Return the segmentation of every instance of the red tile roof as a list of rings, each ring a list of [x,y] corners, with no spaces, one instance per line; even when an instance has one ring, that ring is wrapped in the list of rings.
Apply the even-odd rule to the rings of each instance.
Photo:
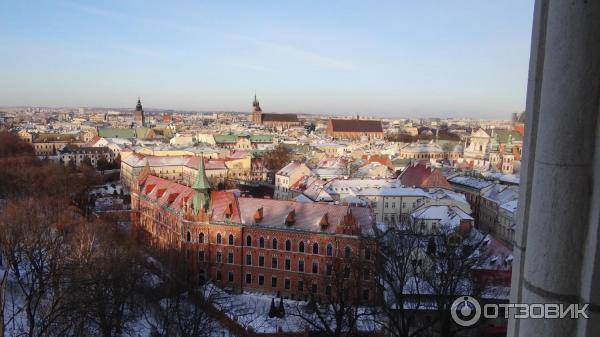
[[[402,185],[406,186],[425,187],[444,187],[451,188],[450,184],[447,181],[442,175],[440,171],[426,164],[418,163],[418,164],[409,166],[400,174],[399,179]]]

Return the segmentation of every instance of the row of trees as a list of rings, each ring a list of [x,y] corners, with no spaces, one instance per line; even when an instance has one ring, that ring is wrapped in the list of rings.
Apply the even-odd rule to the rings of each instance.
[[[196,285],[188,279],[180,258],[174,252],[151,252],[138,245],[137,240],[120,227],[93,219],[86,215],[89,189],[98,182],[99,176],[93,168],[84,165],[75,172],[58,164],[36,159],[30,146],[9,133],[0,133],[0,236],[0,337],[11,336],[45,337],[60,336],[101,336],[106,337],[129,336],[210,336],[215,325],[204,309],[210,302],[210,296],[194,291]]]
[[[365,267],[370,263],[359,257],[333,260],[331,274],[318,276],[331,287],[327,296],[317,298],[313,297],[307,302],[298,302],[286,308],[286,316],[299,318],[309,330],[320,332],[322,336],[339,337],[351,337],[366,331],[383,331],[386,336],[400,337],[457,336],[466,329],[454,323],[450,311],[452,303],[457,297],[468,295],[477,298],[485,291],[491,293],[490,289],[475,282],[472,271],[487,256],[481,249],[484,244],[484,237],[475,232],[462,238],[457,235],[446,236],[442,235],[431,236],[406,232],[390,231],[380,237],[380,250],[376,258],[372,278],[365,280]],[[366,286],[371,286],[370,290],[380,296],[374,304],[364,300],[362,292]]]

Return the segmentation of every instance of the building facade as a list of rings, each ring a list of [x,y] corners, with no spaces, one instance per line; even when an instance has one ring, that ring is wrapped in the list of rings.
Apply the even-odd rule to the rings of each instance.
[[[356,119],[330,119],[327,125],[326,134],[335,139],[363,140],[383,139],[384,135],[382,122],[378,120],[362,120],[358,118]]]
[[[132,184],[132,222],[140,237],[147,243],[160,248],[180,250],[200,283],[209,280],[220,286],[237,292],[249,289],[268,293],[279,294],[285,298],[306,299],[312,296],[319,298],[331,294],[336,270],[343,269],[343,277],[349,281],[359,279],[363,300],[371,302],[376,299],[373,277],[375,252],[377,248],[370,209],[365,207],[354,207],[322,204],[314,205],[290,201],[238,197],[234,193],[222,191],[210,191],[210,184],[205,174],[203,162],[200,160],[196,179],[191,187],[179,184],[151,175],[149,168],[145,168]]]

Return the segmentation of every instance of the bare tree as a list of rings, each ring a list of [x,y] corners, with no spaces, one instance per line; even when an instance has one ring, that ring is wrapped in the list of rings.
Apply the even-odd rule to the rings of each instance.
[[[472,272],[473,267],[487,257],[478,251],[485,237],[475,230],[461,236],[456,233],[429,235],[407,232],[389,231],[381,238],[378,271],[379,284],[383,286],[381,307],[383,322],[389,336],[409,337],[437,335],[442,336],[453,336],[465,328],[455,324],[451,317],[451,306],[456,297],[466,295],[477,297],[483,289],[475,282]]]
[[[293,305],[286,311],[288,315],[300,318],[304,322],[309,330],[319,332],[324,336],[339,337],[356,335],[359,330],[359,326],[366,323],[375,324],[373,317],[375,312],[370,305],[370,300],[363,299],[365,287],[374,288],[368,281],[372,278],[373,271],[369,266],[370,262],[361,259],[360,254],[330,257],[325,267],[325,272],[314,275],[305,274],[304,283],[312,288],[312,283],[325,285],[325,289],[316,292],[312,289],[308,303],[299,301],[297,305]]]
[[[161,264],[160,283],[156,285],[150,285],[145,294],[146,305],[145,310],[146,320],[151,327],[153,336],[158,337],[168,336],[181,337],[204,337],[212,335],[215,329],[214,318],[208,313],[213,301],[212,294],[199,287],[194,278],[189,276],[194,274],[188,260],[178,252],[170,250],[162,254],[155,252],[154,256],[158,257]]]
[[[23,303],[16,313],[24,316],[25,320],[18,328],[21,333],[27,336],[40,336],[61,335],[61,328],[56,324],[65,311],[64,302],[65,295],[64,288],[66,269],[65,263],[67,252],[64,237],[56,226],[60,221],[64,204],[61,200],[48,198],[35,199],[29,198],[8,203],[4,210],[0,223],[0,228],[2,239],[1,245],[9,265],[10,276],[18,291]]]
[[[382,298],[379,306],[381,314],[380,318],[386,320],[381,323],[388,335],[398,337],[411,337],[420,336],[431,326],[421,321],[419,315],[419,311],[427,309],[428,305],[426,298],[429,294],[427,286],[422,278],[420,261],[425,252],[423,235],[408,234],[397,231],[389,231],[380,239],[380,249],[377,259],[377,277],[378,283],[382,288]]]

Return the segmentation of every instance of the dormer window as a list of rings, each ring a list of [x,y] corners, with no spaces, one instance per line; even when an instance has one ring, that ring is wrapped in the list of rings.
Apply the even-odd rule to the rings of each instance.
[[[295,222],[295,210],[293,210],[288,213],[288,214],[285,221],[286,225],[290,226],[294,224]]]

